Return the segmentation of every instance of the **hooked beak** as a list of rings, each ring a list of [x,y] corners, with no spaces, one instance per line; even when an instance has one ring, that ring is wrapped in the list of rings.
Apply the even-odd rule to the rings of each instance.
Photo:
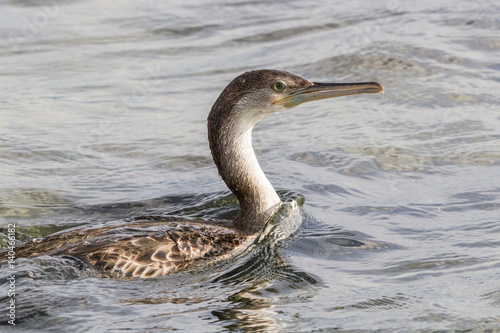
[[[364,82],[360,83],[315,83],[311,86],[300,90],[293,93],[274,103],[280,104],[288,108],[293,107],[306,102],[323,99],[342,96],[365,93],[375,93],[384,92],[382,85],[376,82]]]

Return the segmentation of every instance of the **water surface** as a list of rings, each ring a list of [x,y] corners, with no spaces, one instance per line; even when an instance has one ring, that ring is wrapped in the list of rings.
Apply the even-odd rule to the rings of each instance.
[[[209,270],[140,281],[125,281],[93,277],[61,258],[17,259],[16,328],[9,326],[2,311],[1,323],[3,331],[152,332],[175,330],[211,332],[232,331],[301,332],[320,331],[459,331],[490,332],[500,330],[500,118],[499,114],[500,68],[500,7],[494,1],[423,1],[416,3],[388,1],[370,3],[361,1],[183,1],[172,4],[160,1],[15,1],[0,3],[0,92],[0,214],[3,228],[15,222],[18,241],[74,227],[113,223],[144,215],[219,218],[233,217],[238,205],[216,173],[206,141],[206,116],[222,88],[241,72],[259,67],[289,70],[315,81],[381,81],[386,94],[352,96],[307,104],[267,118],[253,130],[254,145],[263,169],[284,198],[305,198],[300,227],[288,237],[260,246],[255,252]],[[8,305],[8,270],[2,266],[1,309]]]

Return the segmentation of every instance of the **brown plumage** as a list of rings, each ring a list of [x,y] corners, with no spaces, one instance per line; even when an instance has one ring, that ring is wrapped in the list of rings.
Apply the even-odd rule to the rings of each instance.
[[[80,259],[86,264],[114,277],[134,277],[145,278],[161,276],[175,272],[198,263],[208,264],[218,262],[239,251],[243,250],[246,244],[253,239],[239,235],[234,231],[221,225],[200,223],[195,221],[162,221],[142,221],[120,225],[89,229],[77,229],[52,235],[21,244],[16,249],[16,256],[29,258],[41,255],[49,255],[53,256],[62,255],[70,256]],[[0,253],[0,260],[6,259],[6,253]]]
[[[240,211],[235,221],[216,223],[162,219],[158,221],[144,221],[100,228],[77,229],[48,236],[38,240],[21,244],[16,249],[16,257],[32,257],[40,255],[64,255],[78,258],[86,264],[114,276],[124,276],[145,278],[165,275],[183,269],[192,268],[201,263],[217,262],[236,254],[248,245],[280,206],[281,200],[260,167],[252,147],[251,134],[254,125],[266,115],[282,111],[308,101],[360,93],[374,93],[383,91],[382,86],[375,82],[348,84],[313,83],[292,73],[274,70],[258,70],[246,72],[234,79],[222,92],[214,104],[208,117],[208,137],[213,158],[221,177],[240,202]],[[0,260],[7,259],[7,250],[0,253]]]

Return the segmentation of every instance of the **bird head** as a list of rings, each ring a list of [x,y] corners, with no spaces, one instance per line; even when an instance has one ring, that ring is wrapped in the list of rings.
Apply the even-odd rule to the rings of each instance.
[[[376,93],[384,91],[382,86],[376,82],[346,83],[320,83],[312,82],[297,75],[286,71],[272,70],[263,69],[246,72],[234,79],[226,88],[220,96],[230,97],[229,100],[235,101],[234,110],[242,112],[264,115],[279,112],[306,102],[323,99],[348,95],[364,93]]]

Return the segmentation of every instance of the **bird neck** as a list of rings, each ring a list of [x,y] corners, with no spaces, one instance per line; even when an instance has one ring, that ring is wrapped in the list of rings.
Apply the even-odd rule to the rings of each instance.
[[[244,234],[252,234],[259,231],[277,210],[281,202],[279,197],[259,165],[253,149],[251,136],[254,125],[263,117],[263,113],[237,112],[232,112],[230,117],[224,117],[213,107],[208,119],[208,129],[210,148],[220,175],[228,187],[238,199],[240,206],[240,212],[234,222],[234,227]]]

